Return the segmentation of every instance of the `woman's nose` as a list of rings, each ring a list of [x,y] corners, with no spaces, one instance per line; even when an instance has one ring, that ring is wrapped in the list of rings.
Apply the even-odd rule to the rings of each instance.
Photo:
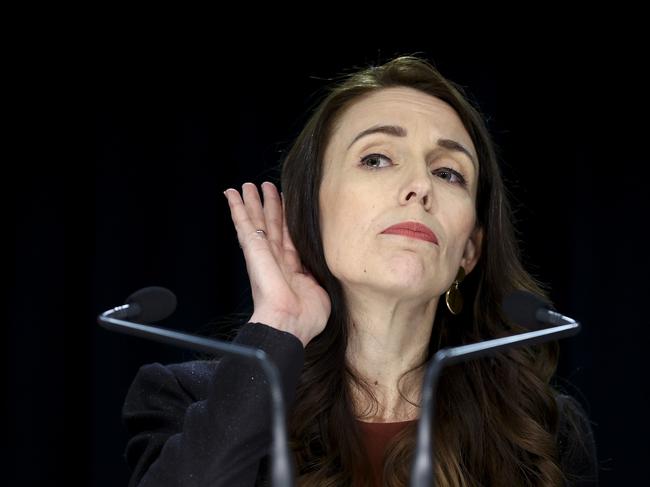
[[[428,166],[424,162],[418,165],[417,169],[413,170],[409,176],[408,189],[406,200],[408,201],[413,198],[416,198],[422,202],[427,210],[430,209],[433,199],[433,184],[431,175]]]

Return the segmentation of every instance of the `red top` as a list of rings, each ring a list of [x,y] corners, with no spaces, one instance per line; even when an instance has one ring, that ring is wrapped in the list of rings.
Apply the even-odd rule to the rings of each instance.
[[[417,422],[417,419],[408,421],[383,423],[370,423],[357,420],[359,426],[365,443],[367,453],[375,475],[375,485],[380,486],[382,481],[383,463],[383,456],[388,442],[398,433],[412,423]]]

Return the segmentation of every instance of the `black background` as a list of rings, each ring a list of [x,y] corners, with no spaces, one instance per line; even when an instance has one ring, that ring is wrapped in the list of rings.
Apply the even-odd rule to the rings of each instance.
[[[527,269],[552,287],[551,295],[559,311],[578,319],[584,327],[580,335],[562,340],[558,376],[585,406],[593,422],[601,465],[601,485],[622,485],[639,479],[646,454],[648,391],[644,354],[648,326],[640,311],[646,297],[648,204],[647,89],[635,44],[612,52],[605,46],[546,48],[525,51],[428,49],[422,44],[397,48],[297,50],[262,47],[254,51],[187,47],[159,49],[151,42],[132,47],[106,45],[67,60],[63,68],[53,55],[40,73],[49,76],[45,91],[29,86],[33,104],[20,115],[46,135],[32,140],[7,181],[14,248],[6,353],[9,391],[10,477],[32,486],[63,477],[70,483],[103,486],[126,485],[129,473],[122,455],[127,439],[120,417],[122,402],[137,369],[145,363],[192,360],[193,353],[107,331],[96,324],[97,314],[122,303],[131,292],[152,284],[172,289],[180,301],[176,313],[159,324],[195,333],[209,333],[209,321],[250,304],[249,283],[223,191],[249,181],[259,185],[266,180],[279,184],[276,168],[281,151],[288,148],[327,79],[345,70],[386,61],[394,55],[414,53],[429,58],[446,77],[464,86],[488,118],[488,125],[502,153],[503,174],[514,196]]]

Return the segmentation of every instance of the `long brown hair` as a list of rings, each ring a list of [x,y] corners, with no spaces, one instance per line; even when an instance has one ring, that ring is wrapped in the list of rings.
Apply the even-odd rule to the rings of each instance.
[[[526,290],[550,302],[547,287],[523,268],[510,198],[499,168],[497,150],[479,109],[472,103],[461,86],[443,77],[428,60],[405,54],[378,66],[371,66],[346,74],[328,88],[281,162],[281,188],[284,194],[287,228],[304,265],[331,296],[332,310],[325,330],[306,346],[304,364],[295,401],[289,414],[290,440],[298,471],[298,485],[319,487],[352,485],[359,487],[371,484],[372,474],[352,404],[352,386],[365,392],[371,404],[378,404],[368,384],[356,375],[346,360],[350,317],[340,282],[332,275],[326,264],[319,225],[319,192],[323,168],[323,155],[337,120],[346,108],[363,96],[381,89],[399,86],[412,87],[447,102],[457,113],[475,146],[480,163],[476,204],[477,222],[484,230],[480,260],[460,285],[465,304],[460,315],[452,315],[443,304],[436,311],[426,361],[403,375],[422,369],[438,349],[526,331],[506,318],[499,307],[503,297],[512,290]],[[493,357],[475,360],[446,368],[440,377],[435,412],[435,477],[437,486],[515,485],[520,486],[561,486],[567,480],[560,465],[557,439],[559,414],[556,389],[551,383],[560,354],[557,342],[506,351]],[[408,485],[415,442],[416,424],[411,424],[392,439],[385,454],[383,484],[392,487]],[[570,413],[565,419],[573,423],[579,421]],[[581,445],[568,444],[574,451]]]

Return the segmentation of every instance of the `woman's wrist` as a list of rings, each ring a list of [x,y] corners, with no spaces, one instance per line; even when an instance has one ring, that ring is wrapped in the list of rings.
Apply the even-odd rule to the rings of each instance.
[[[290,333],[297,337],[305,348],[309,341],[308,337],[303,335],[299,327],[295,325],[295,319],[285,314],[274,312],[259,312],[255,311],[248,322],[261,323],[281,331]]]

